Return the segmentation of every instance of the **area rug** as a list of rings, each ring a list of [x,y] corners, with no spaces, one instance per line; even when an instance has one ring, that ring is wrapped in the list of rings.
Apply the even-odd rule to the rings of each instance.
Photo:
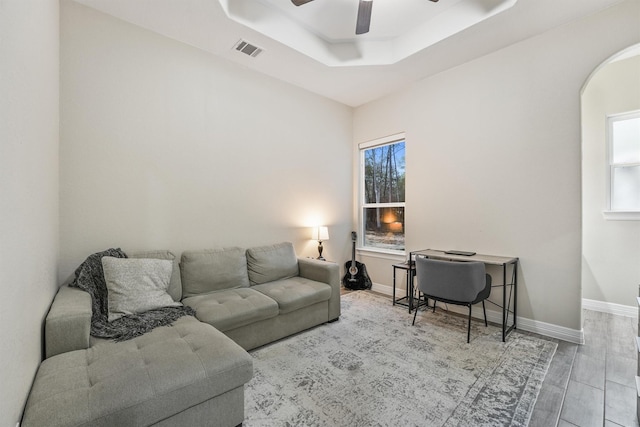
[[[556,348],[556,343],[514,331],[502,343],[500,327],[472,321],[471,344],[466,344],[466,319],[443,312],[420,311],[415,326],[411,326],[412,317],[404,307],[392,305],[390,299],[360,290],[342,296],[342,314],[339,321],[321,326],[250,352],[254,361],[254,377],[245,387],[245,426],[527,426],[538,394]]]

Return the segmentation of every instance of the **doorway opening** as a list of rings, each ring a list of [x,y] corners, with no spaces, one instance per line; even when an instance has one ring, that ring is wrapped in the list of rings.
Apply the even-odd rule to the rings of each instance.
[[[628,316],[637,316],[636,299],[640,282],[640,269],[637,264],[640,257],[640,209],[612,209],[611,204],[614,172],[613,165],[611,123],[613,118],[640,111],[640,43],[619,52],[598,66],[587,80],[581,92],[582,174],[582,308]],[[640,188],[632,187],[640,182],[633,174],[640,176],[640,165],[634,168],[633,159],[628,161],[629,167],[624,171],[632,175],[630,196],[634,196]],[[640,157],[640,142],[630,144],[630,150],[637,150]]]

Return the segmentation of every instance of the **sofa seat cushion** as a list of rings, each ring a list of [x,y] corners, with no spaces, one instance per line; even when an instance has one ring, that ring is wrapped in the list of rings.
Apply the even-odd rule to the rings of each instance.
[[[253,372],[252,359],[243,349],[219,331],[189,316],[180,319],[171,326],[159,327],[146,334],[131,340],[117,343],[112,341],[105,342],[88,349],[59,354],[43,361],[37,373],[26,407],[22,426],[114,426],[149,425],[155,423],[242,385],[251,379]]]
[[[281,314],[289,313],[316,303],[329,300],[332,291],[331,286],[326,284],[298,276],[290,278],[253,286],[251,288],[264,294],[276,301]]]
[[[196,316],[200,321],[208,323],[223,332],[277,316],[279,312],[278,303],[262,293],[250,288],[238,288],[219,291],[204,295],[190,297],[183,300],[183,304],[196,309]]]

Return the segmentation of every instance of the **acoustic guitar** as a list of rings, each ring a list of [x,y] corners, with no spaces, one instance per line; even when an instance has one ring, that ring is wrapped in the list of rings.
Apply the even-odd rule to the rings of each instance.
[[[363,263],[356,261],[355,256],[357,233],[353,230],[351,234],[352,238],[352,260],[345,262],[345,275],[343,278],[343,286],[348,289],[356,290],[371,289],[372,285],[372,282],[366,270],[366,266]]]

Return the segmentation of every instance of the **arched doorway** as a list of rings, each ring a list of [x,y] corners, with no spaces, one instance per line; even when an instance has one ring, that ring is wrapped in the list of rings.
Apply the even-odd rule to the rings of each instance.
[[[583,308],[631,316],[638,312],[635,301],[640,283],[640,214],[608,214],[609,187],[608,118],[621,114],[640,110],[640,45],[635,45],[618,53],[597,67],[584,85],[581,95],[582,145],[582,296]]]

